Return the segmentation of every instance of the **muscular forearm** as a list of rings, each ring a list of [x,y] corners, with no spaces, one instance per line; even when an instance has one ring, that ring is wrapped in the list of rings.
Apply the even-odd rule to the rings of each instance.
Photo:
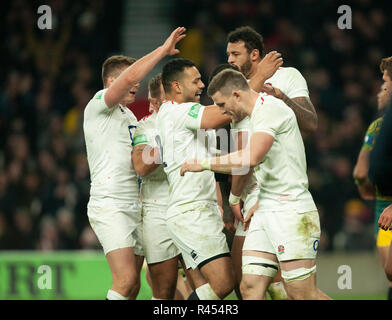
[[[158,148],[144,147],[138,146],[134,148],[132,155],[132,160],[134,168],[137,174],[141,177],[147,176],[151,173],[157,168],[158,168],[161,163]]]
[[[250,88],[257,92],[262,92],[264,84],[264,83],[266,79],[259,71],[258,73],[250,79],[249,84]]]
[[[243,175],[234,175],[232,176],[232,180],[231,193],[236,196],[240,196],[248,185],[250,181],[253,174],[253,170],[251,168],[247,174]]]
[[[236,152],[228,154],[224,156],[212,158],[210,160],[210,170],[216,172],[228,174],[239,174],[240,171],[244,172],[245,169],[247,174],[250,167],[250,159],[243,150],[241,150]]]
[[[203,129],[216,129],[221,128],[229,124],[233,120],[230,116],[222,114],[222,113],[216,105],[212,105],[210,106],[206,106],[203,112],[200,128]]]
[[[287,104],[294,112],[296,116],[300,130],[306,132],[316,132],[318,124],[317,115],[314,107],[309,98],[305,97],[299,97],[291,99],[281,91],[281,100]]]
[[[123,76],[127,79],[128,85],[131,86],[141,81],[153,68],[158,62],[166,56],[166,53],[163,47],[159,47],[154,50],[145,56],[138,60],[124,71],[119,77]]]

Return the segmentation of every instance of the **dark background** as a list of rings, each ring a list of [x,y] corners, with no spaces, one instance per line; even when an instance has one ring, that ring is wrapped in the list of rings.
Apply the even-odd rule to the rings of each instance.
[[[96,249],[100,247],[88,223],[86,210],[89,194],[89,174],[82,129],[84,107],[95,92],[102,88],[100,73],[102,64],[106,57],[115,53],[122,53],[123,41],[120,36],[125,17],[122,1],[19,1],[3,3],[0,24],[1,44],[0,103],[0,249],[16,250],[21,249],[45,250]],[[293,1],[218,1],[186,0],[174,1],[175,7],[171,17],[172,27],[183,26],[187,28],[187,36],[180,45],[181,56],[195,61],[206,85],[209,74],[216,65],[226,61],[226,34],[238,26],[250,25],[264,36],[265,51],[278,50],[284,56],[284,66],[296,67],[307,80],[311,99],[318,113],[319,127],[316,134],[304,138],[306,148],[310,189],[320,212],[322,227],[320,250],[371,250],[375,247],[373,213],[374,203],[361,201],[351,174],[367,127],[377,116],[376,95],[382,83],[382,75],[379,69],[381,59],[391,55],[391,14],[386,1],[365,0],[350,2],[305,0]],[[37,25],[37,8],[42,4],[50,5],[54,17],[52,30],[38,30]],[[337,8],[343,4],[350,5],[352,10],[352,30],[337,28]],[[141,90],[136,103],[131,108],[139,119],[147,112],[146,97]],[[208,103],[212,102],[204,95],[201,102]]]

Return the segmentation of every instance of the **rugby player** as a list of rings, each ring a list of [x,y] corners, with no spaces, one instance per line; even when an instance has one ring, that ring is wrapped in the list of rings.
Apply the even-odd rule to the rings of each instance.
[[[357,162],[354,168],[353,174],[356,185],[361,196],[364,200],[376,200],[374,225],[376,238],[376,243],[380,261],[383,267],[385,265],[389,248],[392,238],[392,231],[387,229],[379,228],[379,220],[383,211],[392,204],[392,194],[383,194],[382,191],[373,185],[368,176],[369,171],[370,155],[376,141],[384,119],[384,115],[391,101],[392,91],[392,83],[388,72],[392,72],[392,56],[381,61],[380,68],[385,81],[382,85],[377,97],[378,99],[378,112],[384,114],[371,123],[367,130],[362,147],[358,156]],[[389,286],[388,299],[392,299],[392,282],[389,280]]]
[[[304,134],[314,133],[317,128],[317,115],[314,107],[310,99],[306,81],[299,71],[292,67],[281,67],[265,81],[265,85],[257,90],[258,92],[263,91],[281,100],[294,111],[301,131]],[[243,227],[243,217],[241,213],[241,208],[245,214],[256,203],[259,192],[256,181],[251,172],[247,175],[233,175],[232,180],[232,188],[229,198],[229,202],[234,213],[238,221],[231,251],[236,276],[237,286],[239,285],[242,275],[241,265],[242,249],[246,234],[246,232]],[[249,26],[245,26],[236,29],[228,34],[227,41],[227,49],[228,63],[238,68],[247,79],[251,79],[253,75],[257,72],[258,65],[262,59],[264,46],[262,36]],[[238,132],[235,144],[239,150],[245,147],[249,139],[248,135],[249,127],[249,117],[245,116],[241,114],[231,125],[234,130]],[[279,271],[268,291],[272,299],[284,299],[287,297],[280,275]],[[240,194],[239,190],[243,190],[243,185],[248,185],[244,193]],[[241,298],[237,288],[237,297]]]
[[[149,108],[150,114],[139,121],[133,141],[132,161],[136,172],[142,179],[141,188],[140,192],[142,203],[143,237],[143,245],[153,294],[152,299],[157,300],[177,299],[184,298],[183,294],[176,288],[177,281],[184,281],[182,275],[178,273],[178,261],[180,254],[178,249],[173,242],[168,232],[166,224],[166,211],[168,203],[169,193],[169,186],[166,175],[162,167],[157,142],[159,138],[155,122],[159,109],[165,98],[161,78],[161,73],[149,80],[148,91]],[[180,288],[186,288],[185,284],[181,284]]]
[[[83,126],[91,179],[90,197],[87,212],[90,224],[102,246],[112,274],[113,284],[107,295],[107,300],[117,300],[136,299],[140,286],[140,271],[143,260],[143,250],[141,242],[141,218],[138,191],[137,177],[131,161],[132,141],[138,120],[126,106],[133,102],[140,82],[164,56],[176,54],[180,51],[174,47],[185,35],[185,28],[181,27],[175,29],[162,45],[150,53],[138,60],[123,56],[112,56],[105,61],[102,67],[102,76],[104,89],[97,92],[87,105],[84,112],[84,121]]]
[[[210,172],[194,175],[180,176],[180,166],[190,155],[194,156],[209,155],[205,142],[207,135],[201,129],[212,129],[222,127],[232,121],[231,117],[222,114],[217,106],[203,106],[199,104],[201,94],[204,87],[200,74],[192,61],[185,59],[173,59],[164,66],[162,74],[162,81],[167,101],[161,106],[156,120],[162,145],[161,150],[164,169],[168,178],[170,189],[169,207],[167,214],[167,222],[168,228],[174,242],[180,250],[194,281],[196,289],[188,299],[212,300],[225,298],[234,288],[234,278],[230,255],[225,236],[222,231],[223,227],[217,203],[215,175]],[[252,84],[261,86],[267,78],[264,72],[259,72],[252,80]],[[280,54],[272,53],[263,61],[269,63],[273,60],[276,69],[280,62]],[[263,65],[261,61],[260,71]]]
[[[283,278],[286,283],[288,296],[293,299],[327,299],[326,294],[321,294],[316,285],[316,256],[320,235],[320,226],[318,212],[308,188],[305,152],[302,139],[294,112],[282,101],[272,96],[252,90],[242,73],[232,70],[224,70],[214,77],[208,88],[208,94],[225,114],[231,114],[234,118],[246,115],[250,118],[250,140],[245,149],[221,157],[207,158],[201,161],[196,159],[189,160],[182,165],[180,175],[186,177],[188,172],[217,172],[232,174],[234,169],[258,167],[254,174],[260,191],[258,201],[259,207],[255,213],[244,243],[242,261],[243,275],[240,287],[243,299],[264,299],[267,289],[280,266]],[[246,217],[246,223],[251,217]]]

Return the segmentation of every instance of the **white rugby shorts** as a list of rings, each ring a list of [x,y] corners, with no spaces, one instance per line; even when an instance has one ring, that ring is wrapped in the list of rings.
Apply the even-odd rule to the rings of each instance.
[[[87,215],[91,226],[102,246],[105,255],[114,250],[129,247],[133,247],[136,255],[144,256],[142,244],[142,225],[141,206],[139,203],[127,204],[112,204],[103,205],[93,204],[88,205]]]
[[[244,243],[243,250],[251,250],[267,252],[275,254],[279,261],[285,261],[297,259],[315,259],[320,239],[320,224],[318,210],[300,213],[293,210],[260,212],[260,207],[252,218]]]
[[[168,260],[177,256],[181,253],[174,243],[169,233],[166,221],[166,213],[167,207],[158,206],[144,203],[142,208],[143,226],[143,244],[146,260],[148,264],[156,263]]]
[[[187,211],[178,212],[176,215],[170,217],[167,221],[169,232],[175,244],[180,250],[185,262],[186,266],[193,269],[200,268],[211,260],[221,257],[230,256],[230,254],[225,235],[222,231],[224,227],[220,214],[219,208],[216,203],[209,203],[199,202]]]

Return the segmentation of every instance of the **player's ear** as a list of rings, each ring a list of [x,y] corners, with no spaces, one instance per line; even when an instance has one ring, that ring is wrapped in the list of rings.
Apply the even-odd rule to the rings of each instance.
[[[232,91],[232,95],[236,100],[240,100],[241,98],[241,94],[239,90],[234,90]]]
[[[172,91],[178,94],[181,94],[182,91],[180,83],[178,81],[174,81],[171,83],[171,87]]]
[[[109,76],[106,81],[106,88],[110,87],[113,82],[114,82],[115,78],[113,76]]]
[[[258,49],[253,49],[250,54],[250,57],[252,61],[255,61],[259,59],[260,57],[261,59],[261,57],[260,53]]]

